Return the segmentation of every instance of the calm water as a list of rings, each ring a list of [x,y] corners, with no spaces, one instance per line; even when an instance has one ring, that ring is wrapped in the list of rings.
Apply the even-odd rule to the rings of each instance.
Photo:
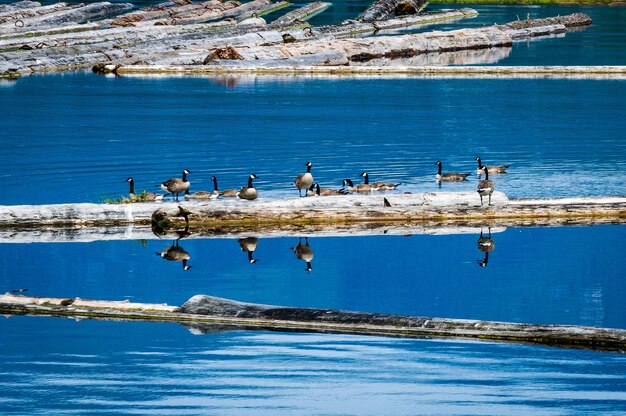
[[[626,297],[626,259],[623,255],[623,244],[626,239],[626,226],[598,226],[591,227],[529,228],[511,229],[491,235],[497,247],[489,255],[486,268],[478,266],[485,256],[477,247],[478,235],[430,235],[308,238],[314,253],[311,272],[307,272],[305,262],[297,259],[291,250],[299,241],[297,237],[260,239],[253,257],[259,261],[251,265],[235,239],[182,239],[178,244],[190,254],[190,270],[184,271],[181,263],[164,260],[156,254],[172,244],[171,240],[125,241],[106,241],[90,243],[8,244],[1,245],[5,260],[1,264],[0,292],[26,287],[30,295],[108,299],[128,298],[137,301],[179,305],[194,295],[201,293],[255,303],[460,318],[521,322],[583,325],[626,328],[626,315],[623,302]]]
[[[0,155],[1,175],[6,191],[0,194],[0,204],[30,204],[101,201],[105,195],[118,196],[129,191],[124,180],[133,175],[139,188],[155,189],[154,185],[180,174],[184,168],[191,170],[192,190],[210,189],[210,177],[216,174],[223,189],[241,186],[252,171],[259,176],[257,184],[262,196],[297,195],[291,184],[308,159],[312,161],[314,177],[324,186],[339,186],[343,178],[355,178],[366,169],[372,178],[403,182],[402,191],[433,191],[435,187],[436,160],[443,160],[445,171],[475,172],[474,156],[480,155],[487,164],[511,164],[510,173],[496,178],[496,188],[514,197],[578,195],[625,195],[626,147],[626,81],[554,80],[370,79],[244,78],[229,80],[218,78],[167,78],[163,79],[105,78],[86,73],[29,77],[0,90],[0,140],[4,150]],[[475,190],[475,179],[462,184],[447,184],[443,190]]]
[[[370,337],[242,332],[215,333],[196,337],[182,327],[170,324],[128,323],[81,321],[34,317],[14,317],[0,320],[0,412],[4,415],[117,415],[121,414],[186,415],[454,415],[579,415],[584,414],[623,415],[626,411],[626,361],[622,355],[594,352],[482,343],[403,340]]]
[[[262,197],[296,196],[290,183],[311,159],[316,180],[330,187],[367,169],[374,180],[402,181],[401,191],[433,191],[436,160],[442,160],[446,171],[474,172],[476,154],[490,164],[511,164],[510,173],[496,177],[496,187],[513,197],[626,194],[626,80],[350,79],[293,77],[105,78],[86,73],[29,77],[0,85],[0,178],[4,185],[0,205],[98,201],[127,192],[126,178],[133,175],[139,188],[150,188],[188,168],[194,190],[210,188],[209,177],[217,175],[223,188],[241,186],[250,172],[257,173]],[[0,318],[0,414],[227,414],[406,415],[415,414],[536,415],[626,414],[626,362],[623,355],[484,343],[403,340],[363,337],[235,331],[198,336],[175,324],[96,322],[33,317]],[[290,249],[298,243],[298,237],[261,239],[251,265],[235,239],[183,239],[179,243],[190,255],[190,270],[154,255],[173,243],[169,240],[1,244],[0,292],[25,287],[32,296],[72,296],[179,304],[199,293],[261,303],[461,318],[626,328],[623,243],[626,239],[626,226],[518,228],[492,234],[497,246],[487,259],[476,247],[477,235],[333,237],[308,238],[315,255],[310,273]],[[595,26],[566,36],[516,44],[496,64],[626,64],[626,9],[613,7],[474,6],[481,14],[479,18],[438,26],[444,30],[520,19],[584,11],[593,17]],[[313,23],[334,23],[358,15],[370,1],[337,2]],[[443,190],[475,190],[475,178],[465,184],[445,184]]]

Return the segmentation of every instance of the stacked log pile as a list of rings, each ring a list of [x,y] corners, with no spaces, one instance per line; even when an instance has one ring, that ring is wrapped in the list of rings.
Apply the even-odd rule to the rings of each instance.
[[[277,17],[269,23],[261,17],[289,5],[286,1],[254,0],[243,2],[236,0],[212,0],[197,2],[186,0],[171,0],[154,6],[134,10],[130,3],[99,2],[87,4],[58,3],[45,6],[35,2],[24,1],[0,7],[0,73],[6,77],[30,73],[94,67],[105,72],[123,68],[139,67],[144,72],[159,72],[165,67],[229,66],[234,62],[260,69],[277,65],[316,66],[332,66],[358,65],[371,60],[390,60],[417,56],[423,54],[510,46],[514,40],[566,31],[568,27],[587,25],[592,22],[587,16],[580,14],[544,19],[529,20],[475,29],[362,37],[390,30],[476,16],[476,10],[466,9],[417,14],[424,4],[423,0],[378,0],[358,18],[335,25],[312,27],[305,21],[329,7],[329,3],[315,2]]]

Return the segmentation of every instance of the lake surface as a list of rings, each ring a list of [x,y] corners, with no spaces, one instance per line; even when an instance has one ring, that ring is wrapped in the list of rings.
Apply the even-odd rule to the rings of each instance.
[[[155,185],[189,168],[192,190],[210,189],[210,176],[217,175],[222,189],[242,186],[250,172],[256,173],[262,198],[297,196],[291,182],[310,159],[316,179],[324,186],[335,186],[367,169],[372,179],[402,182],[399,192],[475,190],[476,176],[465,183],[435,186],[435,161],[443,160],[445,171],[475,172],[474,156],[480,155],[486,164],[511,164],[508,174],[495,176],[496,188],[513,197],[626,194],[626,80],[351,78],[273,77],[105,78],[87,72],[28,77],[0,84],[0,178],[4,185],[0,205],[94,202],[127,194],[126,177],[134,176],[138,189],[155,190]],[[410,415],[416,414],[535,415],[626,414],[626,359],[618,354],[475,342],[406,340],[350,336],[233,331],[204,334],[173,324],[78,321],[39,317],[0,318],[0,415],[130,414],[223,414]],[[344,237],[308,237],[314,256],[310,272],[291,250],[301,237],[260,238],[253,265],[234,239],[182,239],[177,243],[189,253],[188,270],[155,254],[175,243],[166,239],[20,244],[1,234],[0,293],[26,287],[28,295],[112,299],[179,304],[198,293],[257,303],[459,318],[626,328],[626,258],[623,254],[626,225],[587,227],[492,229],[496,246],[487,259],[477,247],[478,234]],[[612,7],[466,5],[482,13],[478,18],[439,25],[440,30],[467,27],[582,11],[594,18],[594,26],[557,38],[538,39],[469,59],[501,65],[626,65],[626,8]],[[338,2],[312,22],[318,24],[336,23],[359,14],[369,1]],[[432,5],[430,9],[466,6]]]
[[[0,412],[4,415],[149,415],[291,415],[295,414],[318,415],[459,415],[583,415],[587,414],[622,415],[626,412],[626,359],[618,354],[487,343],[404,340],[368,337],[304,334],[286,334],[237,331],[196,336],[177,324],[81,321],[36,317],[14,317],[0,320],[3,335],[0,340]]]
[[[138,189],[156,190],[155,185],[189,168],[193,191],[211,189],[210,176],[217,176],[222,189],[242,186],[250,173],[257,173],[260,196],[298,195],[291,184],[309,159],[313,164],[313,174],[323,187],[339,187],[343,178],[359,179],[361,171],[369,171],[371,180],[402,181],[401,192],[435,191],[436,160],[442,160],[444,172],[475,172],[477,154],[488,164],[510,164],[509,174],[495,177],[496,187],[512,197],[542,197],[576,195],[624,195],[626,187],[626,81],[566,80],[436,79],[323,79],[290,77],[180,78],[105,78],[83,73],[25,78],[0,90],[0,132],[4,151],[0,154],[1,178],[8,192],[0,193],[0,204],[37,204],[71,202],[97,202],[129,192],[125,178],[134,176]],[[464,183],[444,184],[443,190],[476,190],[476,177]]]
[[[5,260],[1,264],[0,292],[26,287],[29,295],[107,299],[128,299],[140,302],[180,305],[195,294],[206,294],[253,303],[427,316],[552,324],[565,324],[626,328],[626,316],[623,301],[626,297],[626,282],[623,278],[626,262],[622,252],[626,234],[626,225],[614,226],[499,229],[491,235],[496,247],[488,256],[485,267],[480,266],[486,255],[477,248],[478,234],[456,235],[436,235],[344,237],[309,237],[308,242],[314,254],[310,273],[304,261],[298,259],[291,250],[301,240],[296,237],[260,238],[253,256],[258,262],[251,265],[236,239],[182,239],[177,244],[190,254],[189,270],[184,270],[181,262],[168,261],[155,254],[174,244],[171,240],[123,241],[103,241],[86,243],[1,244]]]

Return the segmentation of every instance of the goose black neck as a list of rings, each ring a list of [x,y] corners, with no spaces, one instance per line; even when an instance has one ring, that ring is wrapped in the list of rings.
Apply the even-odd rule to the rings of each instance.
[[[319,196],[321,191],[320,192],[320,188],[319,184],[316,184],[316,191],[315,191],[318,196]]]
[[[488,180],[489,178],[488,170],[485,166],[484,170],[485,176],[485,180]]]
[[[253,178],[251,177],[249,177],[248,182],[248,187],[252,188],[253,187],[252,180],[253,182]]]
[[[307,164],[307,173],[310,173],[311,171],[312,164],[311,166],[311,164]]]
[[[216,177],[213,177],[213,178],[214,192],[218,192],[218,186],[217,182]]]
[[[438,164],[438,174],[441,175],[442,173],[442,164]]]
[[[130,182],[129,180],[130,188],[130,194],[134,194],[135,192],[134,182],[132,179]]]
[[[248,251],[247,253],[249,262],[252,263],[254,261],[253,256],[251,251]]]
[[[478,163],[478,167],[480,170],[483,166],[481,162],[481,158],[480,157],[476,157],[478,158],[476,159]]]
[[[186,173],[187,172],[183,171],[182,178],[183,182],[186,182]]]
[[[369,184],[369,177],[366,173],[366,175],[364,175],[365,181],[364,179],[364,184],[367,184],[365,185]]]

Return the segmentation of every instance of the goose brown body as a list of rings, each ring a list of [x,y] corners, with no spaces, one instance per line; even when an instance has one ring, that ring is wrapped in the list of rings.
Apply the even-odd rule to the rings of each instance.
[[[485,180],[480,181],[478,185],[477,191],[480,197],[481,203],[481,207],[483,203],[483,196],[488,196],[489,200],[488,201],[488,205],[492,204],[491,203],[491,196],[495,189],[495,185],[493,181],[489,180],[489,171],[487,167],[483,166],[483,171],[485,174]]]
[[[148,192],[143,192],[139,195],[135,195],[134,178],[130,177],[125,181],[130,184],[129,199],[134,202],[135,201],[142,200],[151,202],[164,199],[164,195]]]
[[[305,189],[305,197],[306,195],[306,191],[313,185],[314,179],[311,173],[310,173],[312,165],[310,161],[306,163],[307,168],[306,172],[298,175],[294,183],[295,186],[299,191],[300,196],[302,196],[302,190]]]
[[[186,175],[191,173],[188,169],[183,170],[182,178],[173,178],[166,181],[160,184],[161,189],[174,195],[176,200],[178,200],[178,195],[188,190],[191,182],[187,181]]]
[[[456,182],[465,181],[469,174],[461,173],[448,173],[442,174],[442,164],[439,160],[435,163],[438,167],[438,172],[436,175],[436,180],[439,181]]]
[[[475,160],[476,160],[478,164],[477,171],[478,175],[483,173],[483,167],[487,167],[490,173],[494,174],[501,173],[506,173],[506,170],[511,166],[509,165],[482,165],[482,162],[480,157],[476,157]]]
[[[258,177],[254,173],[249,176],[248,182],[248,186],[245,186],[241,188],[237,195],[239,198],[247,200],[253,200],[257,198],[258,197],[258,193],[257,189],[253,186],[252,181]]]

